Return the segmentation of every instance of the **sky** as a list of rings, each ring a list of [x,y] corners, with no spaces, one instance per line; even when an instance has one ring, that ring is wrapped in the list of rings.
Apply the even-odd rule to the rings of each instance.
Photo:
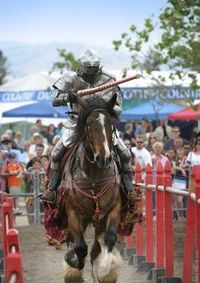
[[[141,28],[144,19],[153,14],[158,15],[161,8],[165,7],[167,0],[82,0],[11,0],[0,0],[0,25],[1,29],[0,36],[0,41],[13,41],[31,43],[67,42],[72,42],[90,44],[95,44],[99,46],[108,47],[112,45],[112,41],[120,38],[121,33],[127,32],[132,23]]]

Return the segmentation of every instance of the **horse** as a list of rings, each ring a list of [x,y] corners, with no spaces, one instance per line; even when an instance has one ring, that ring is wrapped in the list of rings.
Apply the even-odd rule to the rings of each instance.
[[[68,159],[63,171],[61,184],[70,188],[64,202],[65,213],[67,217],[68,229],[70,232],[70,238],[73,243],[73,247],[66,253],[65,260],[67,265],[64,274],[65,282],[82,282],[82,276],[85,263],[85,259],[88,254],[88,248],[84,236],[84,232],[89,224],[92,223],[94,227],[94,241],[91,249],[90,256],[92,267],[92,275],[94,283],[116,283],[123,260],[117,247],[118,231],[118,227],[120,223],[122,208],[122,199],[120,191],[121,183],[121,179],[116,156],[114,152],[113,138],[115,134],[115,116],[113,108],[116,102],[116,94],[108,102],[90,99],[86,100],[81,98],[78,99],[81,109],[78,116],[76,131],[75,149]]]

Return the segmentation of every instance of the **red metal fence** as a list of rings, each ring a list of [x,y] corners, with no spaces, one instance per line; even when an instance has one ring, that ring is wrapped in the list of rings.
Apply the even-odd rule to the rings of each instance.
[[[183,191],[172,187],[172,177],[170,164],[166,163],[165,168],[160,163],[156,169],[156,172],[152,172],[152,167],[147,165],[145,183],[141,183],[142,177],[142,173],[139,165],[136,166],[135,179],[135,183],[141,185],[144,189],[144,197],[139,205],[145,210],[145,220],[143,224],[136,224],[135,233],[126,238],[126,245],[128,249],[134,250],[135,254],[132,255],[133,259],[133,263],[137,268],[137,272],[148,272],[147,278],[155,282],[173,282],[192,283],[193,274],[194,270],[193,266],[194,252],[196,253],[198,269],[197,276],[198,278],[196,282],[200,283],[200,166],[194,167],[191,173],[189,191]],[[182,275],[179,277],[174,277],[174,243],[173,239],[174,235],[173,207],[172,194],[187,196],[187,205],[184,241],[184,246],[181,248],[184,250]],[[155,206],[153,210],[153,193],[155,197]],[[136,239],[133,238],[135,234]]]
[[[20,249],[20,245],[18,232],[14,227],[13,203],[13,198],[9,197],[8,197],[6,193],[2,193],[1,195],[1,199],[2,231],[2,242],[3,256],[5,283],[23,283],[24,281],[23,276],[22,265],[22,261]]]

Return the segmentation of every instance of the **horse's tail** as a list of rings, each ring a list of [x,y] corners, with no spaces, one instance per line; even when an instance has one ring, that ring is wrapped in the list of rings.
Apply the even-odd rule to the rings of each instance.
[[[93,262],[93,274],[94,278],[99,280],[98,282],[104,283],[104,282],[108,283],[112,283],[117,282],[118,275],[123,263],[123,260],[118,249],[115,246],[110,253],[108,250],[108,248],[104,243],[104,241],[99,240],[100,248],[101,246],[101,251]]]

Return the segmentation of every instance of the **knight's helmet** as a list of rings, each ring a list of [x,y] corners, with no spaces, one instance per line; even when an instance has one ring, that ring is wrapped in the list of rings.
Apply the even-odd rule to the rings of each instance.
[[[100,57],[94,50],[90,49],[85,49],[81,54],[79,59],[80,63],[80,68],[82,75],[86,81],[91,82],[93,82],[96,78],[101,70],[100,63],[101,59]]]

